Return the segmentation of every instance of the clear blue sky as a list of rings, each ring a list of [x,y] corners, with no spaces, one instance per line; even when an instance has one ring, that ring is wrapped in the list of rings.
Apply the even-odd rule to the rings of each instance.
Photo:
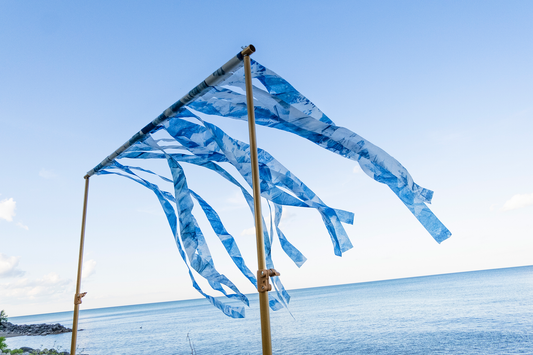
[[[84,180],[84,174],[175,101],[251,42],[258,48],[253,57],[289,81],[338,124],[357,132],[398,159],[420,185],[435,191],[432,209],[454,235],[439,246],[388,188],[371,180],[352,163],[293,136],[259,127],[258,142],[311,187],[329,205],[356,213],[355,225],[346,227],[355,247],[342,258],[335,257],[326,231],[317,212],[291,209],[282,222],[288,238],[309,258],[306,264],[298,270],[275,245],[274,259],[287,289],[533,264],[533,3],[529,1],[344,1],[198,2],[157,1],[75,2],[59,1],[0,1],[0,307],[12,316],[70,310],[74,293]],[[158,203],[152,193],[119,177],[99,176],[91,179],[86,250],[87,272],[82,289],[89,292],[82,307],[86,308],[197,298]],[[205,172],[186,166],[189,183],[214,206],[241,245],[250,266],[255,269],[255,241],[249,232],[254,220],[236,193]],[[254,290],[233,268],[210,234],[218,269],[231,276],[246,293]],[[247,141],[246,126],[239,122],[217,122],[233,136]]]

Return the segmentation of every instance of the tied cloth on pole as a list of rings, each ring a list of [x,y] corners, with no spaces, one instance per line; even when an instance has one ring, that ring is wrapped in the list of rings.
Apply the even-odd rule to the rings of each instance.
[[[197,283],[193,271],[208,281],[210,287],[226,297],[249,305],[248,299],[231,280],[217,271],[206,240],[192,211],[196,201],[233,262],[245,277],[256,287],[257,278],[246,264],[234,237],[226,230],[219,216],[205,199],[189,188],[182,164],[192,164],[207,169],[239,188],[252,213],[254,209],[253,198],[248,190],[252,183],[250,160],[250,145],[229,136],[220,128],[207,120],[213,116],[247,120],[244,71],[242,67],[242,56],[237,55],[228,71],[220,69],[209,78],[140,131],[120,148],[87,174],[87,176],[113,174],[128,178],[153,191],[163,208],[180,254],[188,268],[193,287],[226,315],[235,318],[244,318],[244,307],[228,303],[206,293]],[[312,103],[280,76],[252,59],[252,75],[254,79],[254,109],[257,124],[282,130],[308,140],[329,151],[358,162],[365,173],[375,181],[386,184],[400,199],[436,241],[440,243],[450,237],[451,233],[425,204],[431,202],[433,192],[417,185],[406,169],[389,154],[347,128],[338,126]],[[259,149],[258,156],[261,196],[275,209],[270,214],[270,234],[264,219],[262,221],[267,268],[274,268],[271,251],[274,234],[278,237],[283,250],[299,268],[307,259],[287,238],[279,226],[284,206],[314,208],[320,214],[332,242],[334,254],[340,256],[353,247],[341,223],[353,224],[353,213],[329,207],[305,184],[265,150]],[[170,176],[162,176],[141,167],[128,166],[116,160],[123,159],[158,159],[166,161],[170,172]],[[269,293],[270,309],[277,310],[289,304],[290,297],[278,277],[272,277],[275,293]],[[220,163],[228,163],[241,175],[249,186],[241,185]],[[156,183],[157,179],[173,184],[169,192]]]

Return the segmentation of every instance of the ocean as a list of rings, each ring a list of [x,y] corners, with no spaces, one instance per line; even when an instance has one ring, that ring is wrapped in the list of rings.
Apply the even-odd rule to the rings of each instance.
[[[291,291],[290,313],[285,310],[271,312],[273,354],[470,354],[533,354],[533,266],[519,267],[448,274],[295,290]],[[250,297],[251,305],[244,319],[230,319],[202,299],[106,308],[81,311],[78,338],[78,354],[261,354],[261,343],[258,304],[256,295]],[[8,347],[59,348],[69,351],[71,333],[47,336],[7,338]],[[59,323],[70,327],[72,323],[72,312],[58,313],[9,318],[14,324],[45,323]]]

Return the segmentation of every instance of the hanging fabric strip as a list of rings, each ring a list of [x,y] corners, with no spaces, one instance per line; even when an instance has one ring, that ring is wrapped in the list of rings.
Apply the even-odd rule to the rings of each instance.
[[[232,235],[228,233],[218,215],[212,207],[203,199],[198,195],[191,191],[191,195],[196,199],[206,215],[214,231],[221,241],[235,264],[254,286],[257,285],[257,280],[255,276],[246,265],[241,253],[235,240]]]
[[[98,175],[113,174],[128,178],[146,187],[155,193],[164,211],[174,236],[175,241],[181,256],[188,269],[189,276],[195,289],[201,294],[214,306],[222,311],[226,315],[233,318],[245,318],[245,311],[243,306],[234,306],[223,302],[216,298],[205,293],[198,284],[195,279],[188,262],[187,263],[187,258],[179,238],[177,228],[177,218],[174,209],[167,198],[169,194],[160,190],[158,186],[151,183],[141,178],[135,174],[128,168],[115,161],[97,172]],[[112,171],[115,169],[119,170],[123,172]]]
[[[258,154],[259,171],[261,183],[261,195],[275,203],[287,205],[296,205],[288,201],[294,198],[276,186],[282,187],[290,191],[300,199],[299,205],[316,208],[321,214],[333,243],[335,254],[339,256],[353,247],[341,223],[353,223],[353,214],[349,212],[336,213],[337,211],[325,205],[312,191],[266,151],[259,149]],[[179,116],[173,118],[165,123],[165,127],[168,133],[195,155],[207,157],[213,156],[221,159],[218,155],[223,155],[239,172],[251,187],[251,171],[249,145],[243,142],[234,139],[225,134],[221,129],[214,125],[203,121],[191,112],[183,111]],[[195,117],[203,123],[206,128],[181,119],[180,117]]]
[[[182,238],[186,250],[192,267],[202,276],[207,279],[212,287],[216,290],[222,293],[227,297],[237,299],[248,305],[249,305],[248,299],[224,276],[219,274],[218,273],[215,268],[206,242],[199,228],[196,223],[194,233],[197,240],[197,245],[196,249],[186,245],[187,241]],[[152,184],[145,180],[135,175],[139,179],[131,179],[141,183],[145,186],[153,190],[159,190],[157,186]],[[130,174],[130,176],[134,174],[129,167],[123,166],[119,166],[117,162],[115,166]],[[221,283],[233,290],[237,294],[227,294],[225,290],[222,288]],[[182,213],[187,218],[194,218],[192,214]],[[169,199],[169,193],[161,192],[162,195]],[[182,224],[182,230],[184,229]]]
[[[205,158],[192,155],[178,154],[170,154],[175,160],[189,163],[204,167],[217,173],[230,182],[240,188],[248,204],[253,214],[253,198],[247,190],[225,170],[214,162],[210,162]],[[305,256],[285,238],[279,227],[279,220],[276,229],[281,234],[284,239],[282,243],[282,247],[285,252],[295,263],[299,267],[306,261]],[[165,159],[165,155],[161,153],[139,152],[126,152],[121,156],[124,158],[157,159]],[[220,230],[219,238],[224,239],[226,238],[222,229],[218,229],[218,225],[222,223],[214,211],[211,207],[211,213],[205,213],[218,236],[217,230]],[[167,181],[172,182],[171,180],[143,169],[138,169],[156,175]],[[233,255],[233,249],[226,248],[228,254]],[[244,275],[248,277],[248,273],[245,269],[241,269]],[[255,287],[256,283],[255,275],[251,281]],[[241,265],[240,261],[233,260],[237,266]],[[237,246],[232,242],[222,243],[226,246],[227,243]],[[132,170],[137,168],[130,167]],[[212,215],[213,220],[209,219]],[[289,204],[292,206],[298,204]],[[290,247],[285,247],[290,244]]]
[[[216,271],[213,264],[210,273],[204,274],[205,262],[207,259],[207,266],[213,263],[203,235],[192,213],[192,202],[183,170],[177,161],[174,157],[161,150],[158,144],[151,137],[147,137],[139,147],[145,150],[150,149],[162,151],[170,166],[173,176],[173,180],[177,198],[177,210],[181,228],[180,233],[185,250],[188,251],[189,259],[193,268],[209,281],[210,285],[215,289],[225,294],[219,283],[222,283],[229,287],[236,292],[239,297],[243,297],[242,301],[248,304],[247,298],[241,294],[225,276],[221,279],[216,274],[214,278],[211,272]],[[278,282],[278,286],[281,291],[277,293],[282,303],[274,297],[270,297],[269,305],[273,310],[277,310],[285,306],[284,297],[287,304],[290,299],[282,284]],[[253,213],[253,199],[246,190],[245,197]],[[212,214],[207,215],[208,219],[211,217],[210,223],[218,228],[220,226]],[[264,228],[264,236],[265,240],[269,239],[267,230]],[[241,272],[246,275],[248,269],[241,268]],[[199,255],[198,261],[195,263],[195,255]],[[235,295],[227,295],[227,297],[235,297]],[[269,245],[265,244],[266,248],[270,249]],[[231,255],[231,250],[226,249]],[[202,268],[202,273],[197,269]],[[242,185],[240,189],[245,191]],[[209,207],[205,203],[203,207]],[[203,254],[208,257],[202,258]],[[176,154],[179,157],[184,155]],[[133,151],[136,147],[131,148]]]
[[[144,142],[136,145],[122,155],[125,158],[162,158],[167,155],[163,153],[153,153],[152,150],[161,150],[155,141],[149,138]],[[281,234],[283,239],[282,244],[284,250],[293,260],[299,267],[306,259],[302,254],[287,241],[283,234]],[[223,175],[224,177],[240,187],[253,213],[253,199],[251,195],[226,172],[216,165],[211,165],[210,168],[215,170]],[[194,156],[182,154],[167,154],[175,160],[186,161],[199,164],[206,165],[208,162],[198,156]],[[280,293],[280,300],[289,302],[290,297],[279,280],[275,281],[276,291]],[[205,204],[200,203],[206,212],[208,219],[211,217],[210,222],[215,230],[220,222],[208,209]],[[283,192],[288,198],[290,204],[304,207],[308,207],[293,197]],[[265,246],[267,250],[268,259],[270,259],[270,264],[273,265],[270,255],[270,240],[265,232]],[[270,303],[274,309],[276,306],[276,300],[272,299]],[[247,273],[246,269],[241,269],[245,276],[249,276],[249,270]],[[344,216],[351,216],[349,212],[341,211]],[[278,220],[277,230],[281,233]],[[283,203],[287,203],[287,199],[279,202]],[[181,147],[167,146],[170,148],[179,148]],[[229,255],[233,252],[227,248]],[[318,199],[318,203],[322,202],[313,194],[316,199]],[[234,260],[238,265],[240,261]],[[352,217],[346,218],[351,221]],[[216,160],[221,160],[219,156]],[[316,205],[317,203],[313,203],[312,205]],[[300,203],[293,203],[297,201]]]
[[[179,163],[170,156],[167,155],[167,161],[172,173],[174,185],[174,189],[180,229],[180,237],[192,268],[209,281],[211,286],[222,293],[226,294],[221,285],[222,284],[233,290],[240,300],[248,305],[248,300],[226,276],[219,274],[215,267],[207,244],[199,226],[192,212],[193,204],[191,193],[188,188],[186,178],[182,168]],[[147,139],[146,143],[158,144]]]
[[[286,254],[290,256],[291,258],[296,264],[300,268],[307,259],[303,254],[288,241],[284,234],[281,230],[279,226],[281,220],[282,214],[282,206],[278,204],[274,204],[275,208],[275,224],[276,232],[282,248]]]
[[[408,172],[398,161],[381,149],[355,133],[343,127],[337,126],[314,105],[277,74],[252,60],[252,74],[264,87],[266,91],[256,85],[254,89],[254,102],[256,123],[262,125],[290,132],[307,139],[326,149],[345,157],[359,162],[365,173],[377,181],[389,186],[434,238],[439,243],[448,238],[451,234],[425,204],[431,202],[433,192],[417,185]],[[244,88],[244,76],[241,69],[196,100],[191,102],[187,106],[202,113],[246,120],[246,96],[241,93]],[[236,87],[240,89],[236,91],[231,88]]]

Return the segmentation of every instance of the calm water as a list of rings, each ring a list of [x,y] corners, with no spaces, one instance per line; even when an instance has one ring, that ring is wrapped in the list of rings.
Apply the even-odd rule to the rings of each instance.
[[[533,266],[481,271],[297,290],[290,292],[292,297],[290,309],[295,319],[286,311],[270,312],[274,354],[527,354],[533,354]],[[85,354],[192,354],[187,338],[188,333],[197,354],[261,354],[260,331],[257,298],[251,296],[251,306],[245,319],[230,319],[203,300],[196,300],[85,310],[80,315],[79,349]],[[20,337],[6,339],[11,348],[22,346],[70,348],[70,333],[44,337]],[[9,318],[14,323],[60,323],[71,327],[71,311],[51,314]]]

